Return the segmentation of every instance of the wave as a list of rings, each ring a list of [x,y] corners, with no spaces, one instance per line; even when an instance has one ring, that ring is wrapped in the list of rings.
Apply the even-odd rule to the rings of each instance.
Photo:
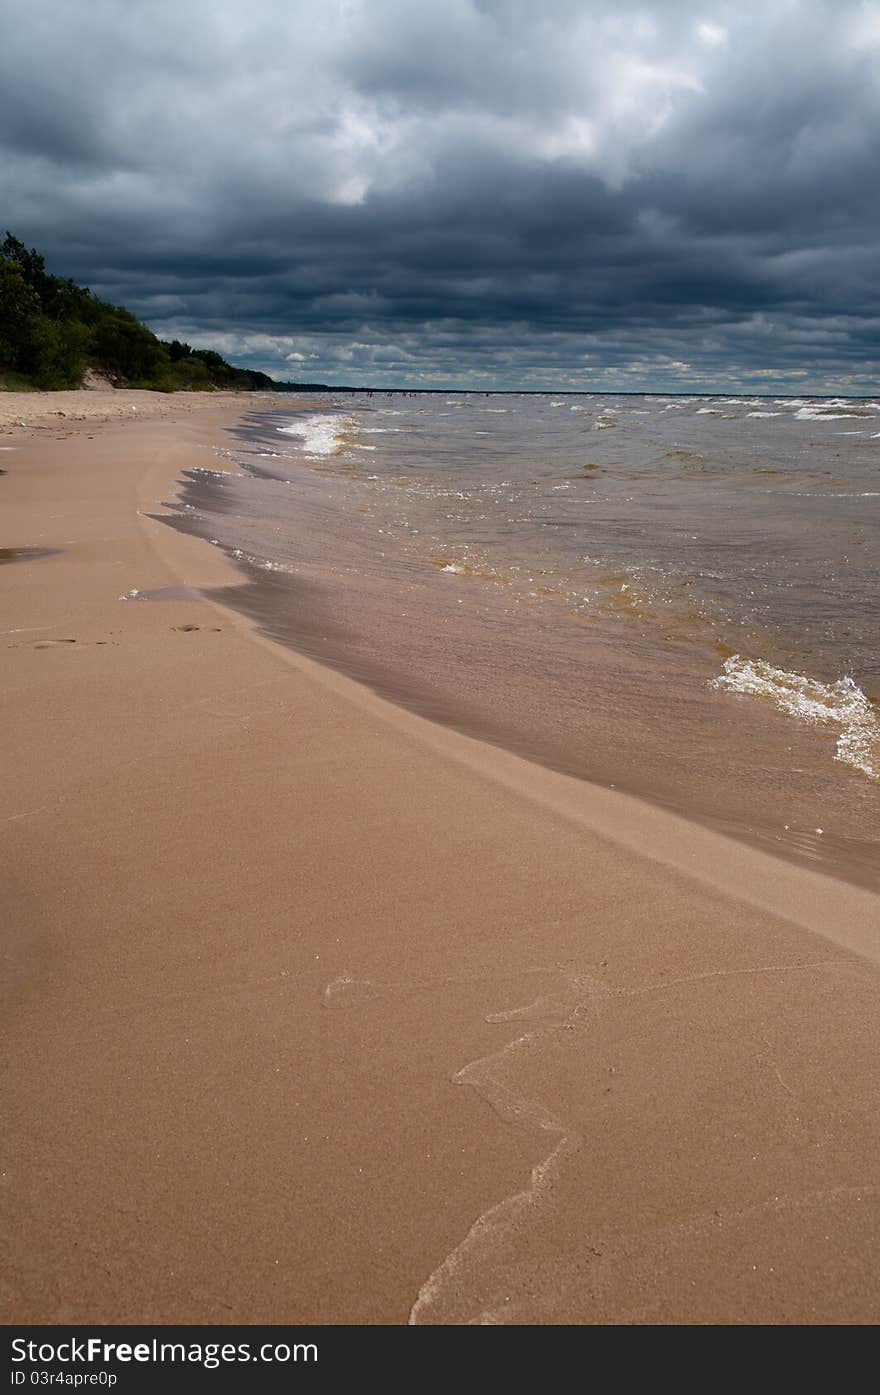
[[[344,443],[342,439],[344,432],[354,429],[351,419],[341,414],[321,414],[287,426],[277,428],[280,433],[302,437],[304,452],[311,455],[327,456],[337,453]]]
[[[794,413],[794,419],[799,420],[810,420],[829,421],[852,418],[863,414],[856,412],[832,412],[820,407],[804,405]]]
[[[835,758],[873,779],[880,779],[880,723],[871,701],[849,676],[828,685],[801,674],[776,668],[764,661],[747,659],[734,655],[724,662],[722,674],[710,682],[715,688],[768,699],[781,711],[813,724],[837,726],[839,730]]]

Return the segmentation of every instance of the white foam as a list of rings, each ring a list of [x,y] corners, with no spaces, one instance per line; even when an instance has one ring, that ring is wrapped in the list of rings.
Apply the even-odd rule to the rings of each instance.
[[[769,418],[781,416],[782,412],[760,411],[756,410],[746,414],[748,418]]]
[[[722,415],[720,409],[702,407],[702,408],[697,409],[696,415],[710,414],[713,415]]]
[[[278,428],[279,432],[301,437],[305,454],[324,456],[338,452],[342,444],[341,437],[344,431],[353,429],[353,424],[350,419],[341,414],[321,414],[287,426]]]
[[[814,724],[838,726],[840,730],[835,758],[873,779],[880,778],[880,726],[875,709],[863,691],[848,676],[827,685],[801,674],[778,669],[763,661],[746,659],[736,654],[724,662],[722,674],[712,680],[711,687],[769,699],[783,712]]]
[[[237,547],[232,549],[230,555],[238,560],[242,560],[259,569],[272,572],[290,572],[291,568],[283,563],[273,561],[250,553]]]
[[[845,412],[834,413],[814,406],[803,406],[793,414],[796,420],[812,420],[829,421],[852,418],[857,413]]]

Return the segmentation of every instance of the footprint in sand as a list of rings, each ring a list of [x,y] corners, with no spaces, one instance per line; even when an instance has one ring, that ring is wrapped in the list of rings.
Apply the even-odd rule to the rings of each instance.
[[[24,547],[6,547],[0,548],[0,563],[26,562],[40,560],[57,554],[62,549],[44,547],[26,546]]]
[[[73,638],[59,638],[57,639],[45,639],[31,643],[25,642],[17,642],[7,645],[7,648],[16,648],[23,647],[41,650],[53,649],[78,644],[85,646],[105,646],[109,645],[118,646],[119,641],[113,640],[104,640],[84,641]]]

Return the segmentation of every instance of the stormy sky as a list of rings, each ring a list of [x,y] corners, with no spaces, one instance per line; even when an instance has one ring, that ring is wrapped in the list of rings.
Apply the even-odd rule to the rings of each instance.
[[[279,377],[343,384],[601,389],[876,392],[880,353],[880,3],[876,0],[774,0],[692,3],[663,0],[31,0],[25,7],[5,0],[0,60],[0,223],[46,254],[49,266],[138,313],[162,338],[178,337]]]

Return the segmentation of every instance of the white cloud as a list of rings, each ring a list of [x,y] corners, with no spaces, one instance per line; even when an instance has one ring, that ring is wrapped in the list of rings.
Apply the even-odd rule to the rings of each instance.
[[[699,21],[696,26],[698,37],[703,44],[711,48],[723,46],[728,42],[728,31],[724,26],[706,21]]]

